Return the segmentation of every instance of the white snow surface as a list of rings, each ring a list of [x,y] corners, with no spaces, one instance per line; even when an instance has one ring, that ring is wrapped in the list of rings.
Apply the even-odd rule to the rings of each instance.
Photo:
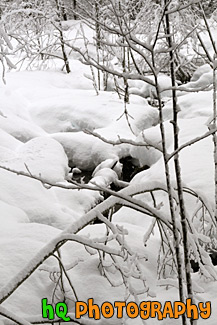
[[[0,110],[0,166],[5,168],[0,168],[0,290],[7,283],[30,261],[34,262],[34,256],[67,226],[77,224],[83,215],[103,199],[100,192],[86,189],[72,190],[51,186],[61,184],[66,185],[70,175],[68,161],[74,167],[86,171],[94,171],[90,184],[98,184],[104,187],[119,178],[122,167],[118,160],[129,155],[138,160],[141,166],[147,165],[151,168],[136,175],[129,186],[154,186],[158,184],[165,186],[164,164],[160,151],[152,148],[151,144],[161,148],[157,109],[148,105],[146,99],[135,96],[139,92],[147,92],[141,97],[154,96],[153,89],[142,83],[131,82],[130,104],[126,105],[127,115],[123,103],[114,92],[102,92],[97,96],[92,87],[92,81],[84,76],[90,74],[89,67],[81,65],[75,54],[70,60],[72,71],[69,76],[59,71],[25,71],[11,72],[6,75],[7,84],[0,86],[1,95]],[[149,292],[140,296],[141,300],[178,301],[178,291],[174,286],[160,286],[156,275],[160,236],[156,228],[144,247],[144,238],[153,220],[148,216],[127,207],[123,207],[113,215],[114,224],[127,228],[126,243],[137,253],[147,257],[140,260]],[[120,283],[120,275],[115,278],[109,266],[109,261],[106,261],[109,274],[120,285],[112,286],[100,272],[98,255],[94,254],[96,250],[87,249],[75,241],[65,244],[61,251],[64,264],[75,264],[68,272],[80,300],[86,300],[92,296],[96,303],[120,301],[125,300],[125,288]],[[214,209],[214,171],[212,138],[209,137],[180,151],[180,161],[183,184],[197,192],[204,198],[207,205]],[[4,302],[3,306],[13,310],[16,315],[35,317],[41,315],[41,299],[52,295],[55,285],[50,270],[57,270],[58,264],[54,257],[50,257],[18,290]],[[180,145],[208,131],[207,124],[212,116],[212,90],[195,93],[182,93],[178,99],[180,110],[179,117]],[[210,281],[196,273],[193,277],[195,287],[199,292],[196,296],[199,301],[212,301],[212,316],[207,320],[198,319],[197,324],[215,325],[217,314],[216,281]],[[172,101],[168,100],[164,108],[164,124],[166,135],[166,146],[169,154],[173,152],[172,124],[170,122],[172,115]],[[192,88],[207,86],[211,81],[211,75],[207,66],[197,70],[188,86]],[[90,225],[77,233],[85,238],[103,238],[107,230],[104,225]],[[148,146],[138,147],[128,144],[115,145],[107,143],[88,133],[83,133],[85,129],[92,131],[111,141],[117,141],[121,138],[144,143]],[[167,195],[163,192],[156,194],[156,201],[160,212],[168,213]],[[186,195],[185,200],[189,215],[192,216],[197,206],[197,200]],[[168,97],[172,94],[163,90],[169,86],[169,79],[163,76],[161,82],[162,95]],[[136,198],[152,203],[152,198],[147,194],[139,194]],[[127,319],[125,324],[142,325],[141,318],[131,320]],[[171,181],[175,179],[173,159],[170,160]],[[119,320],[114,318],[101,324],[120,324]],[[174,324],[174,320],[168,318],[162,321],[162,325]],[[158,325],[157,319],[148,319],[147,324]],[[133,283],[137,289],[141,287],[141,282],[137,280]],[[107,246],[118,249],[113,242]],[[73,303],[68,304],[73,313]],[[31,175],[44,181],[32,179]],[[61,292],[56,296],[61,299]],[[28,177],[18,174],[26,173]],[[0,318],[0,325],[4,319]]]
[[[132,94],[138,95],[145,98],[149,97],[154,98],[158,97],[157,96],[157,95],[155,87],[147,83],[140,80],[129,80],[129,93]],[[158,82],[159,88],[162,98],[167,97],[171,97],[172,93],[170,89],[171,85],[171,80],[169,76],[163,74],[159,74],[158,78]],[[145,76],[153,82],[155,78],[151,75],[149,75]]]

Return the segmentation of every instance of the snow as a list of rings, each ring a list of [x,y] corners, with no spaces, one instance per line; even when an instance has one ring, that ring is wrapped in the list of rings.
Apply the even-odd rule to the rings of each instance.
[[[212,137],[208,137],[200,142],[196,143],[189,147],[184,148],[180,153],[181,172],[182,174],[183,183],[197,191],[202,191],[207,198],[207,200],[213,203],[214,199],[214,176],[213,153]],[[162,172],[164,168],[163,158],[157,150],[153,148],[145,147],[141,149],[135,148],[131,149],[132,156],[139,160],[140,164],[152,166],[153,167],[135,176],[133,182],[135,182],[139,179],[145,182],[145,179],[159,180],[160,177],[163,180],[165,176]],[[180,145],[181,145],[193,139],[206,133],[208,130],[206,123],[208,118],[198,117],[194,118],[179,119]],[[157,146],[160,142],[160,137],[159,126],[149,129],[142,132],[147,143],[151,143]],[[173,152],[172,124],[168,121],[164,123],[166,134],[166,139],[168,154]],[[174,179],[174,173],[171,161],[171,174]],[[144,178],[140,177],[144,174]],[[210,187],[206,187],[208,183]]]
[[[0,208],[1,212],[0,219],[1,226],[5,224],[9,224],[8,225],[18,222],[19,223],[28,223],[29,221],[29,220],[26,213],[22,210],[21,209],[8,204],[3,201],[0,201]]]
[[[94,176],[90,182],[91,183],[98,185],[100,187],[107,187],[111,184],[116,182],[114,181],[118,179],[118,176],[115,171],[109,168],[103,168],[96,172],[95,172]]]
[[[44,131],[39,127],[33,124],[29,121],[21,118],[18,116],[14,115],[8,116],[6,114],[6,117],[2,116],[0,116],[0,128],[18,140],[22,141],[20,142],[25,142],[35,137],[39,136],[44,135]]]
[[[153,209],[153,198],[147,190],[153,190],[157,214],[162,216],[162,220],[169,221],[169,209],[165,183],[164,164],[161,152],[162,147],[157,108],[150,106],[146,97],[156,97],[153,87],[139,80],[129,81],[130,103],[124,106],[123,102],[113,90],[113,80],[109,81],[109,92],[101,91],[97,95],[89,78],[90,68],[82,64],[77,58],[77,54],[73,53],[70,58],[72,72],[68,75],[60,71],[58,62],[56,70],[38,71],[19,71],[6,74],[7,85],[0,85],[1,94],[0,111],[0,167],[0,192],[0,297],[2,288],[13,280],[19,271],[21,277],[25,272],[24,266],[29,262],[31,266],[52,248],[56,238],[67,235],[73,239],[60,249],[62,259],[79,298],[85,301],[93,296],[95,303],[121,301],[128,297],[119,268],[126,275],[127,287],[143,291],[139,299],[165,302],[179,300],[176,279],[168,278],[158,281],[157,267],[160,244],[160,233],[157,227],[152,230],[154,219],[140,210],[146,205]],[[199,194],[210,210],[214,211],[214,169],[212,136],[181,150],[179,155],[183,185]],[[51,297],[55,287],[55,271],[60,267],[54,257],[50,257],[3,304],[4,308],[13,309],[14,313],[26,319],[39,317],[41,310],[40,300],[44,297]],[[212,116],[212,89],[198,92],[178,92],[179,118],[179,135],[180,145],[208,132],[207,124]],[[137,174],[126,189],[122,189],[122,195],[131,195],[141,203],[139,212],[132,208],[133,204],[119,208],[123,200],[113,196],[103,202],[103,192],[94,189],[95,183],[104,189],[121,178],[122,165],[118,160],[128,156],[134,157],[140,166],[150,166],[150,168]],[[99,216],[100,212],[108,210],[116,204],[112,218],[113,232],[106,246],[108,250],[122,251],[117,239],[122,239],[125,247],[129,247],[133,254],[126,255],[126,260],[118,256],[113,262],[109,255],[100,263],[98,251],[94,247],[104,242],[108,231],[108,224],[91,224],[86,226],[87,221]],[[212,316],[206,321],[207,325],[213,325],[217,316],[217,283],[195,272],[193,279],[197,301],[212,301]],[[169,155],[173,152],[173,139],[171,91],[166,89],[170,86],[170,78],[162,74],[159,79],[162,96],[166,101],[163,111],[166,137],[166,148]],[[204,65],[195,72],[190,82],[183,86],[193,89],[212,85],[212,72],[208,65]],[[91,178],[88,184],[89,189],[61,189],[61,184],[67,187],[71,176],[69,165],[73,168],[72,173],[90,171]],[[199,199],[185,193],[186,209],[190,218],[195,219],[195,214],[200,205]],[[172,158],[169,164],[172,184],[175,184],[175,173]],[[78,31],[79,23],[70,21],[69,25],[75,27],[70,35],[75,37]],[[129,143],[115,145],[109,142],[121,139],[128,139]],[[141,318],[131,320],[127,319],[125,324],[142,324]],[[70,299],[75,300],[68,282],[64,281]],[[134,265],[135,260],[139,263],[143,279],[138,278],[138,270]],[[82,245],[75,240],[76,236],[82,236],[84,242],[90,245]],[[120,324],[119,320],[114,318],[101,323]],[[63,296],[58,285],[56,301],[60,301]],[[155,325],[159,323],[156,319],[149,319],[145,323]],[[174,320],[166,318],[161,324],[174,324]],[[130,141],[144,143],[144,146],[132,146]],[[199,233],[198,238],[206,242],[210,239]],[[201,220],[194,220],[194,226],[197,231]],[[96,51],[92,43],[88,47],[90,53]],[[74,303],[68,299],[69,306],[74,313]],[[75,41],[76,46],[81,46],[84,42],[80,39]],[[92,37],[93,31],[87,27],[88,38]],[[205,228],[210,225],[206,212]],[[91,132],[109,140],[105,142]],[[217,268],[213,267],[209,272],[213,275]],[[202,325],[204,321],[200,318],[197,325]],[[77,235],[72,234],[73,230],[79,230]],[[192,241],[198,233],[194,233],[191,237]],[[0,324],[6,321],[0,318]]]
[[[19,224],[12,222],[11,223],[1,226],[1,236],[0,240],[1,250],[0,273],[0,286],[1,288],[17,273],[21,270],[28,260],[41,249],[46,242],[59,233],[59,231],[55,228],[40,224],[28,223]],[[44,272],[36,271],[36,273],[27,281],[25,285],[20,287],[17,291],[4,305],[18,314],[24,316],[26,312],[30,315],[32,313],[36,315],[41,314],[40,303],[37,303],[53,289],[48,280],[48,275]],[[23,306],[25,303],[25,310],[23,310]],[[52,260],[51,260],[49,264],[53,264]],[[46,286],[43,284],[47,282]],[[11,308],[12,304],[14,308]]]
[[[65,208],[58,201],[55,194],[48,190],[39,182],[30,178],[13,174],[4,170],[0,170],[1,186],[0,199],[10,205],[14,206],[23,210],[27,215],[31,222],[36,222],[50,224],[54,225],[61,228],[64,228],[64,223],[69,223],[73,220],[75,220],[76,212],[72,213],[67,212]]]
[[[21,142],[2,129],[0,129],[0,139],[1,147],[4,147],[9,149],[14,150],[21,144]]]
[[[110,159],[106,160],[97,166],[95,170],[94,170],[92,175],[95,176],[96,173],[100,170],[106,168],[110,168],[114,170],[117,174],[119,176],[121,176],[122,165],[118,160],[114,159]]]
[[[200,116],[210,117],[212,114],[212,100],[213,96],[212,91],[203,91],[196,93],[192,92],[183,94],[183,92],[182,91],[182,96],[178,97],[178,103],[180,111],[179,116],[181,118],[186,119],[190,118],[188,119],[194,118]],[[164,120],[168,120],[172,118],[172,105],[170,101],[165,104],[163,111]]]
[[[100,92],[100,96],[97,96],[93,89],[84,91],[76,89],[70,90],[64,89],[60,89],[57,94],[56,89],[50,90],[48,89],[46,93],[46,99],[41,98],[29,107],[31,114],[34,121],[44,129],[47,133],[64,132],[72,132],[87,128],[88,129],[94,129],[106,127],[111,123],[116,121],[123,113],[124,109],[122,101],[117,98],[117,94],[113,92],[106,93]],[[150,108],[144,101],[147,111],[141,114],[142,109],[141,105],[138,105],[135,100],[134,100],[128,109],[130,115],[132,115],[132,125],[138,128],[153,122],[156,117],[155,110]],[[85,97],[81,104],[80,97]],[[147,120],[148,115],[150,120],[148,122]]]
[[[33,175],[40,176],[46,179],[51,182],[56,182],[60,181],[64,179],[68,172],[68,160],[66,155],[61,145],[56,141],[47,137],[37,137],[20,146],[17,150],[18,157],[22,157],[22,164],[28,166],[29,171]],[[13,168],[18,168],[19,164],[16,163],[16,167]]]
[[[129,80],[129,93],[131,94],[140,95],[140,96],[145,98],[149,97],[153,98],[157,98],[156,89],[151,85],[142,81],[138,80]],[[158,82],[159,88],[161,95],[162,98],[167,97],[171,97],[172,93],[170,89],[166,89],[171,87],[171,80],[169,76],[161,74],[159,74],[158,78]],[[152,81],[154,81],[154,77],[151,75],[147,75],[148,78]]]
[[[69,161],[71,161],[73,166],[81,169],[90,170],[94,169],[97,165],[107,159],[111,158],[118,158],[121,151],[121,149],[117,148],[113,148],[112,145],[103,143],[100,139],[96,139],[94,136],[86,134],[82,132],[71,133],[67,132],[63,132],[57,133],[52,134],[52,138],[58,141],[63,147],[68,157]]]
[[[212,71],[210,66],[209,64],[205,64],[201,66],[196,69],[191,78],[191,81],[196,81],[200,79],[203,75]]]

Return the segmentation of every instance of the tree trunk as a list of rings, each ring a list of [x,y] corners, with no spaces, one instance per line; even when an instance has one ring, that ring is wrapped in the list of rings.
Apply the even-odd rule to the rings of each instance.
[[[180,215],[181,219],[182,233],[184,256],[185,270],[187,287],[188,297],[193,300],[193,294],[191,274],[190,269],[191,271],[189,252],[188,229],[186,212],[185,210],[183,193],[181,177],[181,170],[179,160],[179,154],[177,153],[174,157],[175,170],[179,202]],[[170,57],[170,70],[172,86],[175,88],[176,84],[175,76],[174,55],[173,49],[174,47],[172,39],[171,32],[169,14],[165,14],[166,30],[167,40],[169,49],[170,49],[169,53]],[[179,134],[178,119],[178,108],[177,101],[176,90],[172,90],[173,114],[173,121],[172,121],[174,133],[174,151],[179,148],[179,139],[178,132]],[[165,0],[165,4],[166,6],[169,0]],[[191,324],[195,323],[191,318]]]
[[[77,20],[76,10],[77,6],[77,1],[75,0],[73,0],[73,16],[74,20]]]
[[[61,18],[63,14],[63,8],[59,2],[58,0],[55,0],[56,4],[58,19],[59,27],[60,43],[63,56],[63,58],[65,65],[67,73],[69,73],[71,72],[67,55],[65,48],[64,38],[62,30],[61,19]]]

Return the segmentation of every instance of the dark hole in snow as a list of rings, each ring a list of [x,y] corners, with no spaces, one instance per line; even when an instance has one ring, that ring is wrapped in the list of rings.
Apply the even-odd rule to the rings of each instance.
[[[217,251],[213,251],[208,255],[210,255],[212,262],[212,263],[215,267],[217,264]]]
[[[196,261],[192,259],[190,261],[191,267],[194,273],[199,271],[199,263]]]
[[[123,166],[122,171],[122,175],[121,180],[125,181],[126,182],[130,182],[133,177],[138,173],[149,168],[149,166],[138,167],[136,164],[136,160],[130,156],[126,156],[128,157],[121,158],[120,161],[120,162]],[[110,189],[116,192],[117,190],[118,192],[121,188],[112,183],[110,186]],[[113,211],[114,213],[118,211],[121,207],[121,205],[120,204],[116,204]],[[103,193],[104,199],[106,199],[111,195],[105,192],[106,193]],[[110,211],[106,211],[104,214],[105,217],[108,218],[109,212]],[[101,221],[97,219],[93,222],[96,223],[101,223]]]
[[[83,184],[81,183],[85,184],[83,183],[87,184],[92,178],[92,171],[88,171],[84,170],[85,171],[81,171],[81,173],[74,173],[72,179],[72,180],[77,182],[78,183]]]
[[[212,264],[215,266],[217,265],[217,251],[213,251],[209,252],[209,255],[211,259]],[[199,263],[196,261],[192,259],[190,261],[191,267],[194,273],[199,271]]]
[[[149,105],[153,107],[157,107],[158,108],[159,107],[159,103],[158,99],[153,98],[149,97],[147,99]],[[165,103],[162,99],[161,102],[162,107],[166,106],[165,105]]]
[[[131,181],[132,178],[138,173],[144,170],[150,169],[148,168],[150,167],[146,165],[141,167],[135,164],[137,163],[131,156],[127,156],[127,157],[120,159],[120,163],[124,164],[123,165],[122,174],[122,180],[127,182]]]
[[[125,157],[120,159],[120,163],[123,165],[122,170],[121,180],[125,182],[130,182],[135,175],[141,171],[149,169],[150,167],[146,165],[142,167],[138,166],[138,161],[130,156]],[[81,183],[86,184],[91,180],[93,176],[92,177],[93,169],[92,171],[86,170],[77,170],[80,172],[73,172],[73,170],[78,169],[74,167],[71,161],[69,163],[69,167],[71,168],[72,176],[72,180],[77,182],[78,183],[83,184]],[[120,188],[116,185],[112,183],[109,187],[112,190],[116,192],[120,190],[122,188]],[[103,195],[104,199],[106,199],[111,195],[106,192],[102,192],[104,193],[100,193]],[[118,211],[121,207],[121,205],[117,204],[114,208],[114,212]],[[103,213],[105,217],[108,218],[109,212],[110,211],[107,211]],[[94,224],[101,223],[102,223],[99,219],[95,219]],[[117,160],[114,165],[111,169],[113,169],[117,163]]]

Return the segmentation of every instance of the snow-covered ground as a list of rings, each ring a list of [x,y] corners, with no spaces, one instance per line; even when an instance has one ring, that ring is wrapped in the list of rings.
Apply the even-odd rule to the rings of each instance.
[[[148,146],[135,146],[129,143],[139,141],[154,145],[161,148],[161,141],[157,108],[150,106],[146,99],[135,95],[142,91],[153,92],[147,86],[142,90],[141,83],[130,82],[130,104],[127,105],[128,119],[124,113],[124,103],[114,91],[96,93],[93,88],[92,81],[83,75],[90,75],[90,68],[73,57],[70,61],[71,73],[67,75],[59,70],[35,71],[14,71],[6,74],[7,85],[1,84],[0,119],[0,285],[0,299],[4,288],[9,288],[11,279],[24,268],[25,264],[34,262],[35,254],[42,254],[43,247],[68,227],[78,223],[84,215],[103,200],[102,192],[89,189],[63,189],[70,185],[67,181],[72,175],[68,166],[85,171],[93,171],[98,166],[88,187],[95,185],[105,186],[117,179],[121,169],[120,159],[129,156],[133,157],[141,166],[147,165],[151,167],[139,173],[135,176],[124,193],[134,193],[136,188],[152,188],[165,186],[165,177],[163,159],[160,151]],[[128,231],[124,238],[128,246],[141,257],[141,265],[146,291],[139,296],[139,300],[168,301],[178,300],[177,281],[163,283],[158,279],[157,268],[160,245],[160,236],[157,226],[144,246],[144,236],[152,225],[153,218],[127,207],[123,207],[113,215],[113,222]],[[60,249],[64,264],[68,265],[68,274],[79,299],[85,301],[89,298],[94,298],[94,302],[101,305],[103,301],[113,302],[127,300],[125,288],[117,271],[112,269],[110,261],[105,261],[105,267],[112,282],[100,273],[99,259],[96,251],[76,242],[70,242]],[[182,178],[184,186],[198,193],[210,210],[214,211],[214,166],[212,137],[207,137],[201,141],[183,149],[180,156]],[[51,257],[42,265],[2,305],[18,316],[31,320],[41,316],[41,299],[45,297],[51,298],[54,291],[58,268],[58,264],[54,257]],[[209,122],[212,117],[212,89],[204,91],[180,94],[178,101],[180,109],[179,117],[180,145],[207,132]],[[217,267],[213,267],[210,278],[198,273],[193,274],[196,302],[211,301],[212,307],[212,316],[206,320],[199,318],[197,324],[215,325],[217,315]],[[164,112],[166,139],[168,153],[173,153],[173,142],[171,118],[172,114],[172,104],[167,96]],[[212,72],[206,67],[200,70],[185,87],[194,88],[205,86],[212,81]],[[87,225],[77,234],[86,238],[104,238],[107,230],[104,224]],[[155,195],[160,212],[168,221],[168,201],[166,193],[161,191]],[[195,212],[200,206],[198,199],[187,194],[185,198],[188,216],[194,219]],[[129,142],[118,145],[109,144],[93,135],[93,131],[105,139],[115,142],[125,138]],[[152,205],[152,197],[148,194],[140,194],[135,197]],[[114,317],[107,320],[101,320],[99,324],[120,324],[120,320]],[[143,324],[139,317],[135,319],[125,319],[125,324]],[[132,284],[138,291],[144,283],[139,279],[133,279]],[[166,318],[161,324],[178,324],[182,321]],[[64,297],[57,286],[55,301],[60,301]],[[160,322],[153,317],[144,323],[156,325]],[[170,162],[171,177],[174,181],[173,158]],[[68,300],[69,309],[73,312],[73,303]],[[118,245],[112,241],[110,247],[117,249]],[[116,170],[110,168],[116,162]],[[66,280],[66,291],[70,288]]]

